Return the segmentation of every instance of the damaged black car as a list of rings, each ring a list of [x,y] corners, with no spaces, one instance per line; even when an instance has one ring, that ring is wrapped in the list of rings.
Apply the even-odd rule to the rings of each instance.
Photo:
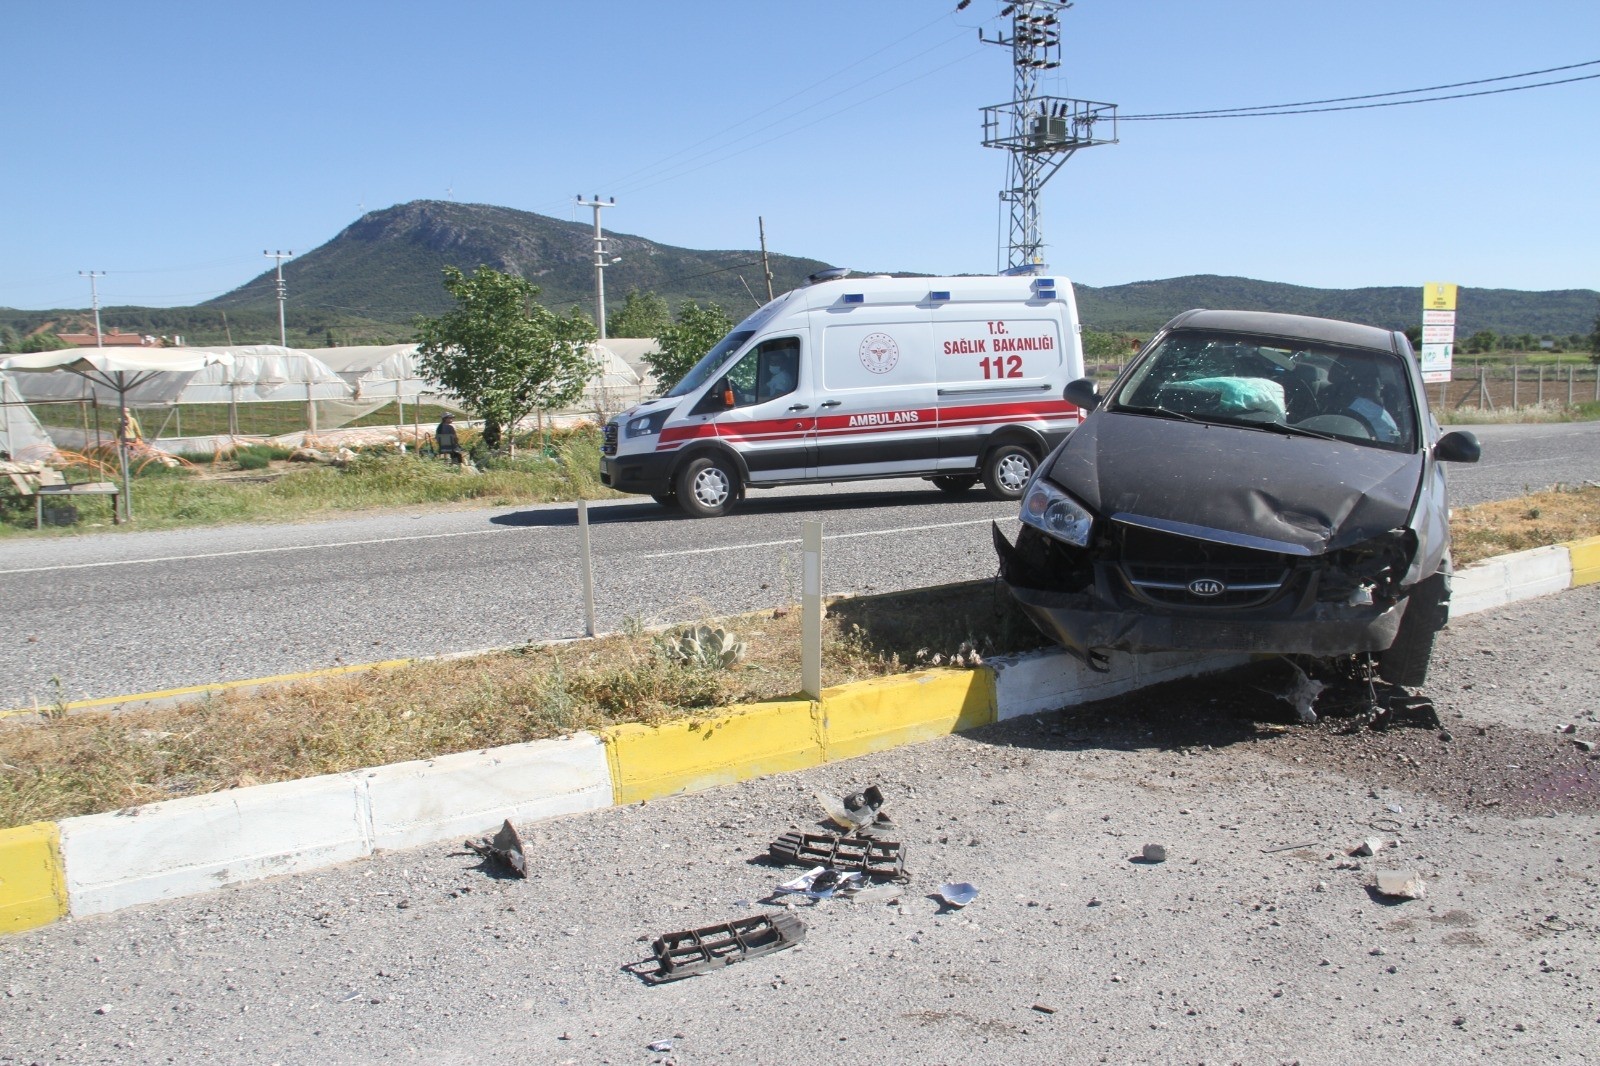
[[[1045,633],[1093,666],[1104,668],[1110,652],[1189,651],[1274,653],[1325,658],[1371,654],[1384,681],[1412,687],[1424,683],[1434,638],[1448,617],[1450,568],[1444,462],[1476,462],[1480,445],[1469,432],[1441,433],[1425,402],[1418,362],[1404,333],[1345,322],[1277,313],[1198,310],[1184,313],[1164,326],[1101,397],[1087,378],[1067,385],[1066,398],[1091,413],[1045,461],[1023,494],[1017,544],[993,529],[1002,575],[1018,602]]]

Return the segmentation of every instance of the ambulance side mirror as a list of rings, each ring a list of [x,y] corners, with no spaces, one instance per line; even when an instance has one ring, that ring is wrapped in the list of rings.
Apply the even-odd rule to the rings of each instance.
[[[1085,378],[1072,381],[1067,384],[1064,391],[1064,399],[1072,403],[1085,411],[1092,411],[1100,405],[1101,398],[1097,391],[1096,384],[1093,379]]]
[[[736,402],[736,397],[735,392],[731,383],[725,379],[721,384],[722,398],[722,405],[726,408],[731,408],[735,406]]]

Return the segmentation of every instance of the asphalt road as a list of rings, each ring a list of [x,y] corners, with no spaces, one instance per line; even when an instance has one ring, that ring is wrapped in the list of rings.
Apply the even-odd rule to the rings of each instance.
[[[0,709],[118,695],[582,635],[583,623],[575,507],[564,505],[377,515],[320,522],[10,541],[0,553]],[[614,630],[633,617],[652,625],[793,602],[799,595],[801,521],[817,517],[825,523],[825,588],[830,594],[884,591],[989,576],[995,568],[988,527],[992,518],[1014,523],[1015,505],[990,502],[977,491],[952,501],[918,480],[754,492],[736,513],[720,520],[690,520],[643,499],[591,505],[598,629]],[[1484,461],[1452,470],[1454,503],[1465,504],[1600,477],[1600,423],[1483,426]]]
[[[1181,682],[1097,705],[699,794],[525,825],[530,879],[495,879],[455,843],[387,853],[369,860],[0,938],[0,1064],[538,1063],[542,1064],[1183,1063],[1427,1064],[1593,1062],[1600,1044],[1600,854],[1600,765],[1575,743],[1600,740],[1599,585],[1463,618],[1442,635],[1430,687],[1443,726],[1369,731],[1357,719],[1287,727],[1288,707],[1259,690],[1260,671]],[[840,794],[879,783],[913,876],[895,901],[800,903],[807,932],[799,947],[696,978],[652,988],[622,969],[648,956],[651,937],[778,909],[767,896],[786,873],[762,863],[769,841],[792,826],[813,829],[821,812],[814,793]],[[1398,903],[1371,890],[1376,870],[1413,870],[1426,882],[1426,899]],[[932,894],[943,881],[971,881],[981,893],[964,911],[942,909]],[[1132,862],[1147,842],[1168,848],[1164,864]],[[1349,854],[1367,836],[1386,845],[1374,859]]]

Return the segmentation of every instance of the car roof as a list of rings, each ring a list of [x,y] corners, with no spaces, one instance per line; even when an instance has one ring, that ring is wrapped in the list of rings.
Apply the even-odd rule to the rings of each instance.
[[[1164,329],[1211,329],[1266,334],[1290,338],[1393,351],[1397,350],[1394,332],[1376,327],[1338,320],[1273,312],[1195,309],[1183,313],[1168,322]]]

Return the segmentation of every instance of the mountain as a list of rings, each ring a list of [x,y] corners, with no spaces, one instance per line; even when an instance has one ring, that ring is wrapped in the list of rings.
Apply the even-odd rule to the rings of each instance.
[[[454,304],[440,282],[443,267],[456,266],[469,273],[480,265],[525,276],[541,288],[540,303],[561,311],[575,302],[593,315],[594,255],[592,224],[564,221],[534,213],[497,206],[438,201],[414,201],[364,215],[325,244],[283,264],[291,316],[296,309],[340,311],[378,321],[410,323],[415,314],[439,314]],[[607,255],[622,260],[606,268],[607,311],[618,309],[630,289],[657,292],[675,307],[683,300],[716,301],[739,318],[766,296],[759,251],[700,251],[665,245],[625,233],[606,232]],[[275,300],[275,274],[270,270],[241,287],[201,305],[223,309],[268,309]],[[816,260],[774,254],[770,257],[775,292],[793,289],[809,275],[830,265]]]
[[[1348,289],[1323,289],[1215,275],[1193,275],[1100,288],[1075,285],[1081,319],[1087,328],[1109,331],[1149,332],[1183,310],[1200,307],[1287,312],[1355,321],[1400,330],[1420,323],[1421,285]],[[1599,293],[1585,289],[1535,292],[1503,289],[1461,288],[1458,294],[1457,338],[1462,340],[1483,329],[1502,334],[1565,337],[1573,333],[1588,334],[1593,327]]]
[[[440,281],[445,265],[470,271],[481,264],[524,275],[541,287],[540,302],[561,312],[574,303],[593,314],[594,259],[592,225],[498,206],[439,201],[415,201],[367,213],[323,245],[285,263],[288,333],[291,345],[385,343],[410,339],[416,314],[440,314],[453,304]],[[1105,287],[1075,286],[1084,327],[1105,332],[1149,333],[1180,311],[1200,307],[1280,311],[1327,316],[1398,329],[1420,324],[1421,286],[1322,289],[1235,277],[1195,275]],[[665,245],[631,234],[607,232],[608,255],[621,258],[606,270],[608,310],[619,309],[629,289],[658,293],[675,307],[685,300],[717,301],[737,319],[766,297],[759,250],[704,251]],[[104,326],[159,335],[181,335],[191,344],[275,342],[278,336],[274,273],[269,270],[245,285],[195,308],[104,307]],[[1597,307],[1595,290],[1525,291],[1465,288],[1459,293],[1458,339],[1483,331],[1561,338],[1591,332]],[[0,311],[0,325],[24,334],[40,329],[93,329],[88,311]],[[830,262],[772,254],[773,290],[787,291]]]

